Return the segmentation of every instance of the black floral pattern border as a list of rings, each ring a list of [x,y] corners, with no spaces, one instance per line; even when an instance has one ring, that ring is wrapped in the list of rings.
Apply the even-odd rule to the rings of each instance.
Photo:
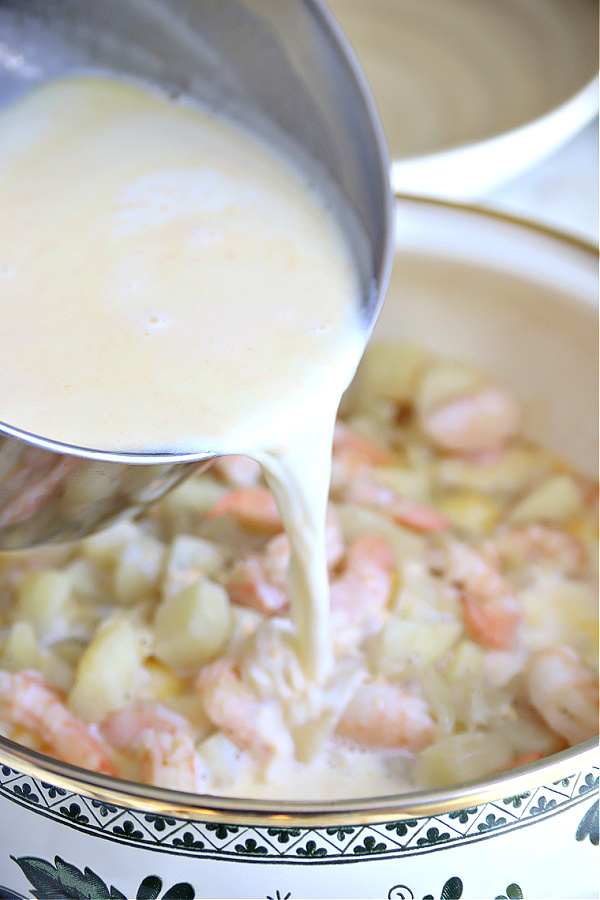
[[[500,830],[511,830],[555,814],[591,798],[598,793],[599,768],[592,767],[555,783],[496,801],[427,818],[407,819],[371,825],[340,825],[331,827],[255,827],[221,823],[207,823],[130,809],[79,796],[0,764],[0,796],[69,827],[113,841],[152,848],[160,852],[217,858],[256,860],[284,858],[286,863],[341,860],[356,860],[367,857],[411,855],[466,842],[481,840]]]

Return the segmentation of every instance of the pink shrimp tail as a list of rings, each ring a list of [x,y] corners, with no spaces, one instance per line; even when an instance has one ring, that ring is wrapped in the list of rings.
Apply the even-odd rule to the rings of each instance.
[[[500,600],[479,604],[467,594],[462,593],[460,599],[465,625],[467,630],[475,641],[490,649],[511,649],[515,643],[520,617],[518,610],[507,601]]]
[[[225,515],[229,515],[246,527],[273,534],[280,532],[283,527],[273,494],[267,488],[256,487],[252,488],[242,488],[229,491],[221,497],[213,508],[205,514],[205,518],[211,520]]]
[[[393,505],[392,518],[396,523],[423,533],[434,533],[448,530],[451,524],[449,519],[430,506],[408,500],[399,500]]]

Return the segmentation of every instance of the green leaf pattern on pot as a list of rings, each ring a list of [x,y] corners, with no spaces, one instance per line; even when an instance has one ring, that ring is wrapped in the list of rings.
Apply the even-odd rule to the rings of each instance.
[[[527,799],[531,796],[530,792],[524,792],[504,799],[503,802],[506,805],[512,805],[515,809],[521,807],[523,801]]]
[[[472,807],[459,810],[454,810],[449,813],[449,819],[456,819],[459,823],[464,824],[468,822],[470,818],[477,814],[479,811],[479,807]]]
[[[506,894],[498,895],[494,900],[523,900],[524,896],[522,890],[518,884],[513,883],[509,885],[506,889]]]
[[[318,846],[315,841],[309,840],[304,847],[299,847],[297,850],[297,855],[306,858],[312,858],[325,856],[327,854],[327,850],[323,847]]]
[[[377,843],[375,837],[369,835],[364,838],[363,844],[354,846],[353,849],[354,854],[358,855],[362,855],[374,853],[381,853],[387,849],[386,843]]]
[[[34,889],[31,894],[39,900],[55,900],[59,897],[63,900],[128,900],[127,896],[113,886],[109,886],[98,875],[87,867],[82,871],[72,864],[56,856],[53,863],[38,857],[11,857],[19,866]],[[185,881],[174,885],[161,895],[163,884],[162,879],[154,875],[149,875],[141,882],[135,900],[194,900],[196,895],[193,886]]]
[[[338,826],[336,827],[331,827],[326,829],[326,834],[329,836],[334,836],[338,841],[342,842],[348,837],[354,834],[356,830],[356,828],[352,826]],[[386,825],[386,828],[391,828],[393,825]]]
[[[478,823],[477,827],[480,832],[488,831],[495,828],[501,827],[507,823],[506,818],[497,816],[495,814],[490,813],[486,817],[484,822]]]
[[[70,819],[74,822],[82,824],[87,824],[89,821],[89,817],[83,814],[78,803],[71,803],[68,807],[64,806],[60,807],[60,813],[66,818]]]
[[[106,803],[93,799],[91,801],[92,807],[94,807],[103,818],[109,815],[115,814],[119,811],[117,807],[111,804]]]
[[[419,822],[415,819],[408,820],[403,820],[386,824],[386,830],[393,831],[399,836],[405,836],[408,832],[408,830],[417,826]]]
[[[540,796],[537,801],[537,805],[531,807],[529,812],[533,815],[539,815],[552,809],[556,806],[556,799],[548,799],[544,796]]]
[[[66,790],[44,782],[41,782],[41,786],[45,789],[49,798],[53,799],[57,797],[63,797],[67,795],[67,791]]]
[[[53,863],[38,857],[10,857],[21,869],[34,889],[31,894],[39,900],[54,900],[59,897],[63,900],[127,900],[126,896],[113,885],[109,886],[101,877],[87,867],[82,871],[72,864],[56,856]],[[134,900],[196,900],[195,888],[188,882],[179,882],[162,893],[163,881],[158,875],[147,875],[140,883]],[[440,900],[459,900],[463,895],[463,880],[457,876],[450,876],[441,890]],[[395,885],[388,893],[389,900],[414,900],[415,895],[407,885]],[[519,885],[513,882],[506,889],[506,893],[495,896],[495,900],[524,900],[524,895]],[[278,889],[274,895],[268,895],[267,900],[292,900],[291,892],[282,893]],[[434,894],[426,894],[422,900],[435,900]],[[19,896],[7,889],[6,895]]]
[[[29,803],[40,804],[40,797],[34,792],[29,783],[23,783],[25,784],[15,786],[14,791],[15,794],[25,800]]]
[[[176,836],[173,840],[173,845],[187,850],[198,851],[203,851],[206,847],[204,842],[196,838],[192,832],[186,831],[181,838]]]
[[[176,825],[176,820],[172,817],[164,816],[156,814],[145,814],[144,819],[147,823],[151,824],[157,832],[163,832],[168,826],[172,826]]]
[[[598,776],[594,777],[593,773],[588,773],[583,781],[579,786],[579,793],[582,794],[595,789],[599,786],[600,779]]]
[[[434,844],[447,841],[451,838],[449,832],[442,832],[436,827],[432,827],[427,830],[425,837],[420,837],[417,841],[417,846],[424,846],[430,844]]]
[[[235,848],[237,853],[252,855],[267,855],[268,853],[267,847],[261,845],[253,838],[249,838],[242,844],[236,844]]]
[[[269,827],[267,830],[268,835],[276,838],[277,842],[281,844],[285,844],[295,837],[299,837],[301,833],[300,829],[296,828],[283,828]]]
[[[580,822],[575,835],[577,841],[584,841],[588,836],[590,841],[594,846],[598,846],[600,838],[599,829],[599,803],[597,800],[586,812]]]

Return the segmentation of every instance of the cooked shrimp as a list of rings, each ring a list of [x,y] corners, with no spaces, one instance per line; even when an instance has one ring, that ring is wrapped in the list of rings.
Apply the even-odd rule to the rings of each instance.
[[[348,472],[354,474],[363,469],[381,465],[389,465],[393,455],[370,438],[339,420],[335,423],[333,442],[333,457],[346,463]]]
[[[483,602],[477,601],[467,594],[460,594],[460,601],[466,630],[475,641],[490,649],[510,649],[514,646],[517,630],[521,620],[519,608],[515,599],[509,596],[505,596]]]
[[[265,615],[271,615],[287,607],[288,603],[286,585],[291,549],[288,537],[284,533],[273,536],[266,544],[262,552],[249,555],[235,563],[227,579],[226,586],[231,600],[243,606],[253,608]],[[335,508],[330,505],[327,510],[325,530],[326,554],[328,568],[330,572],[336,567],[343,557],[345,549],[343,534]]]
[[[528,753],[525,753],[515,758],[510,768],[518,768],[538,761],[543,758],[543,754],[538,752],[533,751]]]
[[[282,718],[280,707],[276,700],[263,700],[247,685],[243,682],[234,660],[222,658],[202,669],[196,683],[196,688],[202,700],[205,712],[214,724],[241,749],[248,750],[255,759],[265,761],[278,753],[293,754],[293,744]]]
[[[457,397],[431,410],[422,413],[420,422],[422,430],[433,444],[449,451],[461,454],[480,454],[495,450],[501,447],[516,434],[520,418],[518,406],[511,393],[500,387],[489,386],[481,389],[475,393]]]
[[[212,465],[212,470],[216,472],[226,483],[234,487],[241,488],[254,487],[259,481],[262,474],[262,470],[259,463],[249,457],[240,455],[230,455],[216,458]]]
[[[493,562],[468,544],[458,541],[450,541],[447,548],[447,565],[446,574],[450,581],[459,588],[461,605],[466,628],[474,640],[489,648],[502,649],[511,649],[514,645],[521,620],[521,612],[511,587]]]
[[[510,528],[497,536],[497,546],[501,557],[507,564],[521,567],[526,561],[542,565],[547,564],[567,575],[574,576],[580,575],[584,572],[587,561],[587,555],[584,543],[576,536],[560,528],[538,523]]]
[[[425,701],[396,684],[387,682],[369,682],[359,687],[342,715],[336,730],[337,734],[365,746],[373,747],[400,748],[415,752],[423,749],[430,744],[434,736],[434,724]]]
[[[280,611],[287,607],[286,579],[291,552],[289,542],[286,535],[280,534],[272,538],[261,553],[251,554],[235,562],[227,578],[226,587],[232,602],[254,609],[265,615],[271,615]]]
[[[394,576],[394,558],[389,544],[384,538],[377,535],[363,535],[355,540],[346,554],[345,565],[341,575],[332,581],[330,587],[331,627],[335,631],[359,626],[369,632],[381,624],[391,598]]]
[[[206,513],[205,518],[212,519],[227,515],[231,516],[245,527],[270,534],[275,534],[284,530],[274,496],[267,487],[250,487],[234,489],[222,495],[213,509]]]
[[[41,742],[43,750],[65,762],[105,774],[116,775],[117,771],[105,743],[69,710],[58,691],[48,685],[39,673],[31,671],[8,672],[3,670],[0,674],[0,719],[13,726],[19,726],[28,730]]]
[[[386,514],[396,523],[408,528],[424,533],[432,533],[447,530],[450,526],[450,520],[431,506],[402,497],[396,492],[385,486],[363,478],[358,478],[348,483],[343,492],[344,499],[357,504],[376,508]]]
[[[573,745],[581,742],[598,734],[599,703],[598,692],[598,681],[589,668],[584,665],[575,651],[566,645],[540,650],[529,659],[526,669],[526,684],[529,702],[552,730]]]
[[[338,419],[334,428],[331,480],[333,489],[346,484],[358,475],[368,473],[373,467],[390,465],[393,458],[391,453],[371,439]]]
[[[121,751],[132,751],[139,761],[141,783],[184,791],[197,791],[199,786],[198,761],[189,724],[187,720],[157,701],[139,700],[109,715],[100,725],[102,734],[111,745]]]

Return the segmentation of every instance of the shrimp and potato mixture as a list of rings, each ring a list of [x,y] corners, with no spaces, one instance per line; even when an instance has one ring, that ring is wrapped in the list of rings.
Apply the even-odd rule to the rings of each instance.
[[[245,457],[225,457],[177,488],[143,515],[69,546],[3,554],[0,560],[0,730],[4,736],[67,762],[136,781],[187,791],[235,796],[315,799],[382,795],[463,782],[532,762],[598,733],[597,485],[520,436],[521,414],[514,396],[471,366],[436,357],[417,345],[371,345],[342,404],[335,431],[326,539],[331,594],[330,631],[334,666],[322,685],[308,680],[299,659],[286,582],[290,545],[258,464]]]

